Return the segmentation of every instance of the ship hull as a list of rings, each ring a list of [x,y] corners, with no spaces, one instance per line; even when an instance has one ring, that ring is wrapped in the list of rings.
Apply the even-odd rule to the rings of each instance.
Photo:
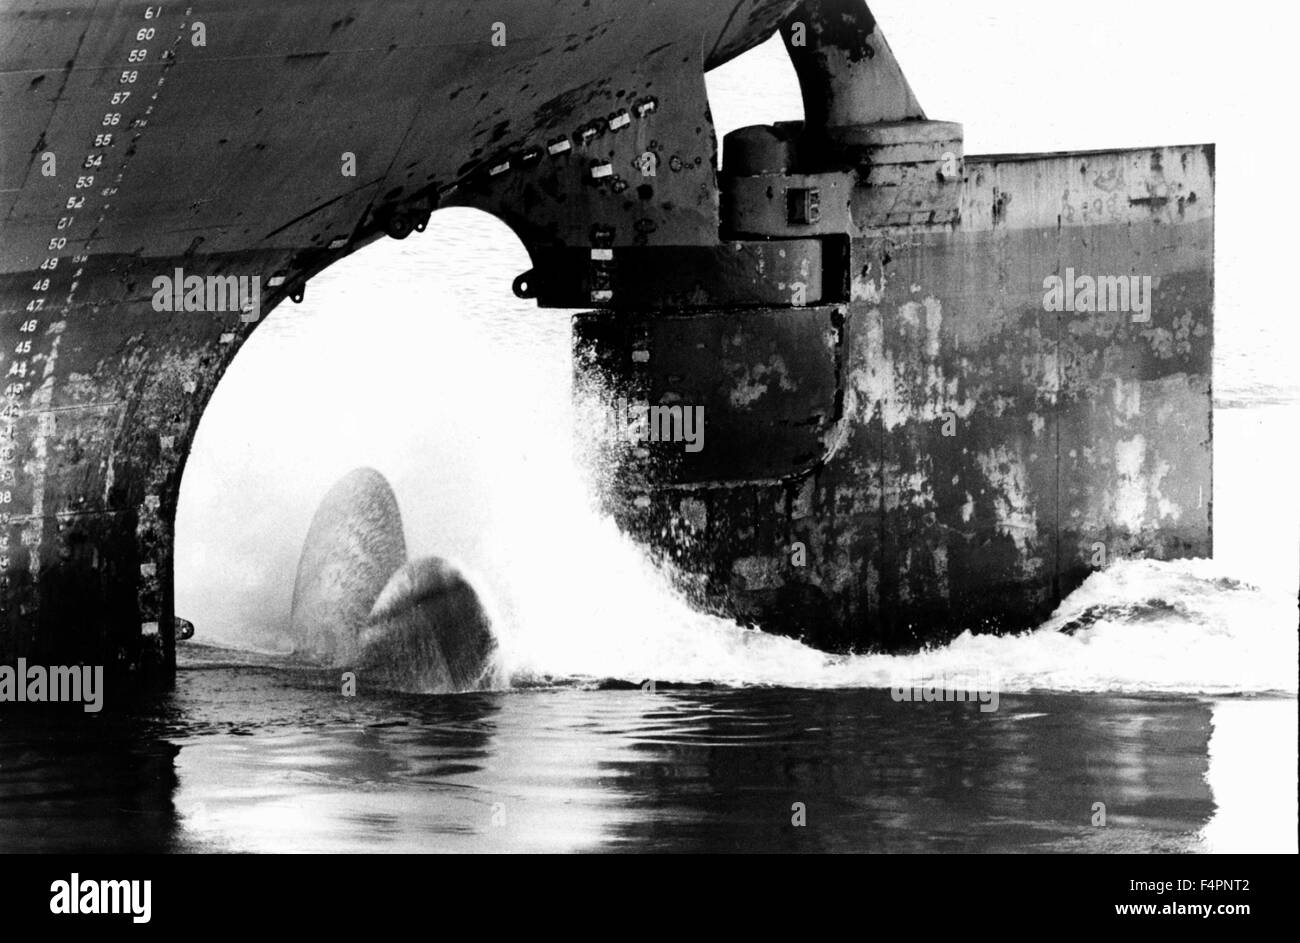
[[[0,368],[6,386],[0,462],[0,662],[25,654],[59,662],[93,661],[126,671],[167,670],[173,659],[172,530],[184,462],[202,411],[222,374],[262,316],[303,288],[315,272],[393,230],[396,219],[421,219],[484,171],[500,150],[572,135],[581,123],[658,92],[667,112],[679,73],[702,88],[702,72],[770,36],[791,2],[678,2],[647,8],[615,2],[474,3],[356,0],[287,4],[221,0],[203,6],[4,0],[0,5]],[[236,304],[170,312],[154,280],[177,273],[183,278],[258,277],[257,320]],[[713,146],[707,109],[690,117],[707,129],[702,147]],[[638,133],[655,136],[653,115]]]
[[[622,527],[659,553],[701,606],[835,650],[914,647],[966,628],[1013,629],[1034,623],[1091,571],[1120,556],[1202,556],[1210,554],[1213,150],[1205,146],[962,160],[959,127],[926,120],[866,7],[855,0],[673,0],[643,7],[620,0],[457,4],[392,0],[274,4],[242,0],[187,6],[0,0],[0,370],[5,378],[0,476],[0,662],[21,656],[164,676],[174,662],[173,524],[184,463],[205,405],[230,362],[262,318],[336,260],[386,235],[404,238],[441,205],[477,206],[510,224],[535,263],[515,289],[547,306],[599,308],[575,320],[578,373],[619,395],[701,407],[709,444],[697,453],[615,448],[610,509]],[[766,39],[781,28],[803,89],[809,122],[799,143],[749,136],[753,151],[720,178],[703,72]],[[1152,279],[1155,301],[1147,312],[1051,308],[1046,281],[1075,275]],[[357,384],[382,367],[359,317]]]
[[[1085,577],[1119,559],[1212,556],[1213,147],[1191,146],[1088,153],[966,158],[960,222],[930,231],[889,231],[853,240],[845,301],[797,308],[582,316],[576,349],[584,383],[599,375],[627,399],[700,405],[705,419],[703,449],[692,455],[681,441],[631,443],[606,436],[600,456],[620,470],[611,513],[656,552],[701,607],[835,651],[900,650],[939,642],[965,631],[1017,631],[1039,624]],[[1150,278],[1150,310],[1053,310],[1047,281],[1073,277],[1072,303],[1103,272]]]

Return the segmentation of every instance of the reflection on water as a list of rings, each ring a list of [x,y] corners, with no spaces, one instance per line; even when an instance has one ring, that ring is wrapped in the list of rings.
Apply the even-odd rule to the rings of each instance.
[[[330,676],[279,667],[211,663],[182,670],[174,693],[86,724],[80,716],[0,725],[0,850],[504,851],[509,850],[1163,851],[1209,850],[1203,836],[1216,814],[1209,742],[1215,703],[1204,699],[1052,694],[1003,695],[998,712],[981,714],[974,704],[895,703],[885,690],[690,689],[649,692],[565,686],[452,697],[339,695]],[[1290,699],[1224,700],[1241,717],[1279,705],[1295,713]],[[1098,803],[1105,803],[1106,827],[1092,825]],[[793,825],[802,802],[807,826]]]
[[[176,767],[180,744],[163,736],[157,725],[104,712],[92,715],[81,713],[79,706],[52,714],[48,705],[28,705],[20,711],[8,703],[0,721],[0,852],[119,852],[132,853],[173,850],[178,825],[173,801],[179,784]]]

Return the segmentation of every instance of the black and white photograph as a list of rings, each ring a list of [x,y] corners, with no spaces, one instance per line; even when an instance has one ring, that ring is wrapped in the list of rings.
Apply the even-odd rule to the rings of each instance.
[[[1300,593],[1300,316],[1284,285],[1295,271],[1286,191],[1300,146],[1292,109],[1294,10],[1149,0],[913,0],[0,0],[0,849],[6,874],[60,862],[21,910],[142,925],[176,897],[113,870],[128,857],[157,878],[188,860],[234,875],[233,854],[771,854],[1269,855],[1297,853],[1297,600]],[[1115,926],[1149,913],[1243,929],[1252,859],[1130,866],[1090,897]]]

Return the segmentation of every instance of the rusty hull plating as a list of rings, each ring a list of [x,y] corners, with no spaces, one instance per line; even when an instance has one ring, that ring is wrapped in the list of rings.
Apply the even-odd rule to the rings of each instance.
[[[704,407],[707,447],[692,455],[679,442],[604,442],[603,457],[619,469],[610,507],[622,526],[656,550],[698,605],[833,651],[899,650],[942,641],[962,631],[1017,631],[1038,623],[1091,572],[1121,557],[1203,557],[1211,555],[1213,207],[1213,146],[1156,147],[1125,151],[963,158],[960,125],[926,120],[872,18],[860,3],[836,0],[796,9],[782,29],[805,93],[809,123],[737,130],[725,141],[718,252],[729,262],[765,250],[749,268],[692,271],[673,264],[656,295],[645,272],[659,272],[653,248],[616,251],[600,276],[611,308],[576,319],[576,348],[581,380],[599,377],[618,396],[654,404]],[[1047,300],[1054,278],[1063,283],[1064,305]]]
[[[866,6],[853,0],[666,0],[651,7],[611,0],[455,4],[446,0],[324,0],[292,15],[260,0],[213,0],[198,8],[84,0],[0,0],[0,368],[6,376],[0,478],[0,662],[101,663],[130,677],[165,676],[173,664],[172,529],[183,465],[208,396],[255,325],[232,313],[157,312],[151,279],[167,274],[260,276],[262,313],[301,293],[314,273],[379,237],[409,235],[441,205],[478,206],[508,222],[534,261],[515,289],[545,306],[596,308],[574,320],[579,379],[601,378],[610,395],[704,407],[706,448],[688,454],[675,442],[609,450],[619,469],[609,506],[622,526],[675,564],[700,604],[834,650],[916,644],[962,627],[1029,625],[1105,558],[1209,554],[1213,152],[1205,146],[963,160],[959,126],[926,119]],[[721,176],[702,74],[782,29],[804,92],[807,123],[735,132]],[[1045,312],[1044,279],[1067,274],[1152,276],[1154,302],[1147,322],[1125,313]],[[354,155],[357,175],[340,174],[341,155]]]

